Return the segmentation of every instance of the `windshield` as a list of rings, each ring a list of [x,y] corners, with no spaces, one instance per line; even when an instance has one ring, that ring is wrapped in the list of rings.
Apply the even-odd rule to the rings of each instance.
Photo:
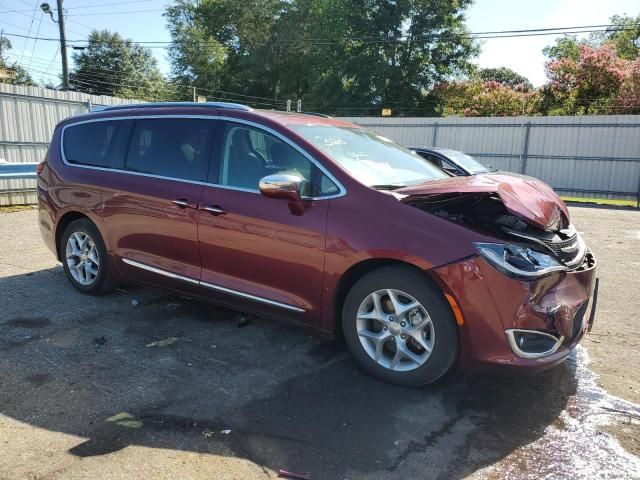
[[[391,189],[422,183],[426,181],[450,177],[438,168],[426,162],[417,154],[374,132],[362,128],[328,126],[292,125],[292,129],[327,155],[346,170],[357,180],[370,187]]]
[[[451,159],[456,163],[472,174],[485,173],[493,171],[487,167],[479,162],[473,157],[471,156],[455,150],[444,150],[442,153],[447,157]]]

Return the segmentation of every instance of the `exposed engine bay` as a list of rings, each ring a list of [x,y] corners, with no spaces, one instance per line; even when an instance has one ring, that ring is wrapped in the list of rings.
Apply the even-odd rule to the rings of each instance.
[[[570,269],[580,268],[585,260],[587,249],[579,235],[566,216],[558,211],[545,231],[508,211],[498,194],[482,192],[480,193],[450,193],[411,199],[410,204],[422,210],[485,234],[509,241],[555,257]]]

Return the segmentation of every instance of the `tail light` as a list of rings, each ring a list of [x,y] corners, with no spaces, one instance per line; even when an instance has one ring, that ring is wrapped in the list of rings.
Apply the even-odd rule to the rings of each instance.
[[[39,176],[42,172],[46,163],[45,161],[42,161],[37,164],[36,171],[37,175]]]

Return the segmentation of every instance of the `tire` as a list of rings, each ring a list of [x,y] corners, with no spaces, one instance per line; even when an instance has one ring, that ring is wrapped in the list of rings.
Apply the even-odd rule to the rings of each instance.
[[[346,297],[342,314],[342,325],[344,337],[355,360],[365,371],[382,380],[399,385],[416,387],[431,384],[450,370],[458,357],[458,333],[453,314],[441,291],[420,272],[409,267],[393,265],[378,269],[363,276],[353,286]],[[378,306],[382,311],[375,309],[375,298],[378,298]]]
[[[60,251],[65,273],[71,284],[80,292],[91,295],[99,295],[109,292],[115,288],[110,269],[109,260],[104,242],[96,226],[88,218],[81,218],[70,223],[66,228],[61,238]],[[83,261],[87,268],[82,266]]]

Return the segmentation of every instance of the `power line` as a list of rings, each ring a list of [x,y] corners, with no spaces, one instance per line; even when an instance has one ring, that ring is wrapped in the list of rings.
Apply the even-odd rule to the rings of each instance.
[[[475,39],[492,39],[522,37],[529,37],[545,35],[561,35],[585,33],[608,32],[636,30],[640,23],[633,26],[621,26],[613,24],[593,26],[558,27],[551,29],[528,29],[519,34],[517,30],[494,31],[490,34],[486,32],[441,32],[426,36],[403,36],[394,38],[354,37],[345,37],[339,40],[308,39],[288,40],[275,40],[263,45],[284,46],[302,44],[325,45],[340,44],[346,41],[359,41],[363,43],[398,43],[425,40],[432,40],[442,36],[471,37]],[[152,48],[167,48],[181,41],[139,41],[131,40],[135,43]],[[10,33],[4,35],[22,38],[34,38],[26,35]],[[69,43],[86,43],[87,39],[66,40]],[[59,41],[55,38],[42,37],[38,40],[49,41]],[[212,44],[217,42],[211,41],[203,44]]]
[[[322,105],[311,103],[309,106],[315,110],[334,111],[362,111],[373,110],[381,108],[382,104],[363,106],[340,107],[329,105]],[[602,102],[610,102],[610,100],[600,98],[596,99],[591,99],[594,103],[588,106],[593,109],[630,109],[640,107],[640,105],[633,104],[631,105],[621,105],[614,103],[602,104]],[[424,107],[407,106],[395,107],[402,111],[422,110]],[[48,72],[32,69],[34,71],[46,76],[57,78],[55,74]],[[89,87],[96,85],[89,81],[79,80],[76,82]],[[228,98],[220,97],[210,97],[214,100],[228,100]],[[247,102],[256,105],[270,105],[266,103],[252,102]],[[139,88],[139,86],[125,84],[117,86],[127,86],[135,88]],[[117,85],[110,82],[103,81],[101,83],[109,85]],[[156,97],[155,100],[166,100],[166,98]],[[177,84],[177,86],[191,88],[190,86]],[[283,109],[283,105],[272,105]],[[407,102],[407,105],[414,105],[414,102]]]
[[[123,84],[117,76],[111,72],[107,70],[92,68],[86,68],[81,71],[74,74],[76,78],[81,78],[87,81],[80,83],[90,84],[88,82],[108,84],[118,86],[124,85],[136,88],[140,88],[140,86]],[[245,101],[278,107],[282,107],[285,101],[272,98],[249,95],[213,89],[198,87],[198,90],[207,94],[211,93],[220,98],[230,99],[227,97],[242,97],[241,101]],[[393,100],[389,99],[378,104],[365,107],[343,107],[336,105],[331,106],[321,105],[325,108],[332,108],[336,110],[362,110],[380,108],[385,105],[396,105],[396,108],[404,109],[403,105],[427,105],[439,103],[439,100],[433,99],[417,100],[413,101],[409,100]],[[167,82],[164,87],[175,92],[181,89],[186,89],[191,90],[194,85],[187,85],[174,82]],[[322,106],[312,99],[307,105],[313,107],[317,107]],[[603,101],[602,98],[596,97],[583,99],[587,101]],[[51,63],[48,60],[35,57],[37,63]],[[9,53],[7,54],[13,57],[18,57],[16,55]],[[258,102],[258,100],[267,100],[264,102]],[[39,68],[44,68],[41,64]],[[84,71],[88,69],[90,73]]]
[[[73,33],[77,35],[84,35],[84,34],[71,29],[67,29],[68,31]],[[24,17],[30,18],[31,17],[27,14],[22,12],[17,12],[16,10],[16,13],[18,13]],[[16,25],[15,24],[11,24],[12,26],[19,28],[26,31],[27,29],[24,28]],[[4,20],[0,20],[0,23],[4,23],[9,24],[11,23]],[[30,6],[31,4],[21,0],[22,2],[23,3]],[[54,25],[50,24],[45,24],[51,26],[52,28],[56,28]],[[38,40],[42,40],[42,38],[38,38]],[[0,12],[1,13],[7,13],[5,12]],[[31,12],[31,10],[28,11]]]
[[[140,90],[142,86],[118,81],[114,78],[109,78],[113,81],[94,75],[83,73],[74,73],[70,83],[78,83],[89,86],[94,86],[99,85],[121,87],[127,87]],[[211,93],[222,92],[216,90],[201,88],[197,89],[206,93],[208,97],[219,100],[238,100],[236,99],[230,99],[229,96],[234,96],[248,97],[244,102],[258,105],[262,105],[279,108],[283,108],[285,102],[272,99],[268,102],[256,100],[264,97],[256,97],[228,92],[222,95],[208,95]],[[164,88],[175,93],[179,92],[181,88],[185,92],[189,92],[193,87],[189,85],[181,84],[172,82],[168,82],[160,89]],[[35,68],[29,68],[28,72],[34,72],[41,75],[58,78],[56,74]],[[24,65],[20,65],[25,69]]]
[[[36,0],[36,4],[33,10],[27,35],[30,35],[32,30],[33,24],[38,7],[38,3]],[[20,59],[21,62],[24,55],[24,53],[25,49],[22,49],[22,53]],[[36,38],[38,36],[39,32],[36,34]],[[27,42],[28,44],[28,42],[29,41],[25,42],[25,47]],[[38,41],[34,40],[34,43]]]
[[[280,103],[284,104],[286,100],[279,100],[274,98],[243,94],[215,89],[201,87],[197,87],[198,91],[206,93],[220,94],[228,96],[240,97],[249,99],[249,101],[262,100],[270,102],[274,105]],[[83,67],[79,72],[72,72],[73,75],[83,75],[89,78],[93,78],[100,80],[105,78],[113,80],[119,80],[119,77],[109,70],[88,67],[90,68]],[[37,64],[50,63],[49,60],[37,57],[33,57],[36,61]],[[191,89],[194,85],[179,84],[175,82],[168,82],[168,85],[179,85],[182,87]],[[13,57],[18,57],[14,54],[8,53]],[[86,73],[87,70],[92,73]]]
[[[102,12],[80,13],[76,14],[76,12],[68,15],[75,17],[80,16],[113,15],[134,14],[145,13],[149,13],[164,12],[164,9],[153,9],[149,10],[145,10],[125,11],[108,11]]]
[[[44,16],[44,12],[41,12],[36,34],[36,37],[38,37],[40,30],[42,22]],[[38,41],[37,38],[34,41],[32,50],[29,62],[29,66],[31,66],[31,61],[32,61],[36,46]]]
[[[131,0],[127,1],[122,1],[107,3],[102,3],[82,6],[70,7],[65,7],[65,10],[69,11],[89,9],[105,6],[111,7],[112,6],[117,5],[139,3],[144,3],[153,2],[156,0]],[[6,10],[4,11],[0,11],[0,13],[18,13],[31,12],[31,10]]]

